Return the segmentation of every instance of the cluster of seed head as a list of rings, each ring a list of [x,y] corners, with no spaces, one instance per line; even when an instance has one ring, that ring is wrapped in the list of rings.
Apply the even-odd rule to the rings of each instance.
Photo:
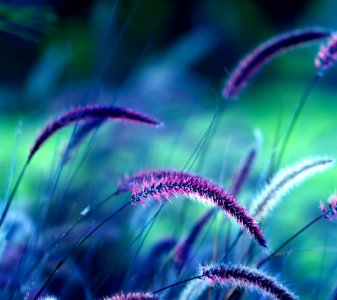
[[[215,266],[206,266],[201,269],[202,276],[208,278],[210,286],[211,285],[219,284],[224,285],[243,285],[241,286],[255,289],[262,294],[271,296],[275,299],[290,300],[296,299],[298,298],[285,287],[274,278],[270,277],[255,269],[251,268],[232,265],[225,265],[223,264]]]
[[[230,216],[232,217],[255,238],[262,247],[266,247],[266,241],[260,229],[253,218],[247,213],[246,209],[239,204],[234,198],[221,188],[207,180],[199,176],[191,174],[187,172],[165,170],[163,176],[157,176],[159,175],[156,170],[155,176],[151,177],[151,173],[147,173],[145,177],[133,186],[132,199],[133,203],[139,202],[145,204],[145,199],[150,198],[154,198],[160,202],[164,199],[168,200],[173,197],[179,197],[183,196],[210,206],[217,206]]]
[[[322,76],[326,70],[332,67],[333,65],[337,60],[337,33],[333,33],[328,41],[326,45],[321,45],[320,50],[317,55],[315,61],[315,65],[318,71],[318,75]]]

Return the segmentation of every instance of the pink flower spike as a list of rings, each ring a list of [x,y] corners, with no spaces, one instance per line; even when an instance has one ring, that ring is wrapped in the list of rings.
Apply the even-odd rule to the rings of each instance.
[[[246,288],[255,289],[259,292],[264,296],[269,296],[274,299],[291,300],[298,299],[296,296],[274,278],[266,275],[256,269],[246,267],[231,265],[220,264],[222,265],[210,266],[206,266],[201,268],[202,275],[208,279],[208,283],[211,287],[217,284],[226,285],[240,285]]]
[[[229,77],[227,81],[226,86],[223,91],[223,95],[225,99],[232,99],[236,98],[244,86],[254,74],[255,74],[269,61],[282,53],[299,46],[308,44],[308,43],[329,37],[331,33],[331,30],[316,28],[306,28],[308,29],[297,30],[285,33],[269,40],[258,47],[245,57],[234,70]]]
[[[131,122],[136,122],[151,125],[159,126],[161,123],[153,118],[147,115],[129,109],[112,106],[92,105],[88,105],[78,108],[72,109],[50,122],[45,127],[38,136],[34,144],[31,149],[29,154],[28,161],[30,161],[34,155],[42,145],[44,143],[54,134],[61,129],[77,122],[93,119],[100,119],[123,120]]]
[[[168,200],[173,197],[187,197],[210,206],[217,206],[224,212],[236,220],[240,224],[242,228],[246,229],[255,240],[263,247],[267,247],[265,239],[260,228],[254,219],[247,213],[246,209],[237,202],[234,197],[228,194],[225,190],[205,179],[199,176],[180,171],[163,170],[161,175],[157,169],[152,176],[151,172],[144,173],[144,179],[134,181],[134,185],[136,185],[137,189],[133,188],[133,190],[138,191],[132,193],[132,201],[136,203],[149,197],[155,198],[157,195]],[[155,178],[155,186],[151,181]]]

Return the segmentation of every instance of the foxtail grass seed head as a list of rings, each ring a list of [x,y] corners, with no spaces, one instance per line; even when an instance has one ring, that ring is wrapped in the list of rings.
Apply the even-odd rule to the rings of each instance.
[[[306,28],[308,29],[295,30],[275,37],[262,44],[245,57],[238,65],[231,74],[227,80],[226,86],[223,91],[223,95],[225,99],[232,99],[236,98],[242,89],[253,75],[254,75],[269,61],[280,54],[299,46],[328,37],[331,33],[331,31],[326,29],[312,28]]]
[[[240,224],[242,228],[246,229],[255,240],[263,247],[267,247],[266,242],[261,230],[253,218],[247,213],[246,209],[237,202],[234,197],[228,194],[225,190],[205,179],[199,176],[191,174],[187,172],[164,170],[164,176],[161,177],[156,174],[157,178],[151,178],[150,173],[147,173],[147,176],[139,182],[134,184],[133,188],[132,199],[133,203],[137,203],[137,202],[145,204],[145,200],[148,198],[154,198],[161,203],[163,198],[168,200],[173,197],[186,197],[199,202],[208,206],[217,206],[228,215],[236,220]]]
[[[216,285],[216,284],[233,286],[238,285],[247,288],[255,290],[264,296],[270,296],[274,299],[291,300],[298,299],[296,296],[274,278],[266,275],[256,269],[252,268],[245,267],[233,265],[229,265],[221,264],[222,265],[208,266],[202,267],[201,270],[202,276],[206,277],[210,286]]]
[[[306,179],[333,166],[334,162],[334,159],[327,157],[315,157],[305,159],[294,165],[283,169],[276,174],[272,179],[257,196],[253,201],[253,206],[250,212],[257,220],[260,220],[266,216],[282,199],[285,196],[295,187],[301,183]]]
[[[99,119],[124,120],[130,122],[136,122],[155,126],[159,126],[162,124],[160,122],[150,116],[129,109],[112,106],[92,105],[85,106],[69,110],[69,111],[63,114],[49,123],[45,127],[38,136],[35,142],[30,151],[28,160],[30,161],[34,155],[42,145],[44,143],[53,135],[59,130],[77,122],[93,119]]]
[[[238,196],[238,195],[246,181],[248,177],[254,163],[258,150],[259,147],[255,144],[249,151],[243,161],[242,161],[237,173],[236,173],[232,183],[231,186],[230,191],[232,195]]]

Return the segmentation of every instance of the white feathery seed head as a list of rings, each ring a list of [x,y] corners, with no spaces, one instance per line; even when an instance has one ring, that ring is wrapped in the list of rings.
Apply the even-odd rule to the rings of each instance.
[[[262,190],[253,201],[253,206],[250,212],[256,220],[260,220],[266,216],[282,199],[285,196],[295,187],[301,183],[306,179],[333,166],[335,159],[328,157],[315,157],[309,158],[303,160],[298,163],[280,170]]]

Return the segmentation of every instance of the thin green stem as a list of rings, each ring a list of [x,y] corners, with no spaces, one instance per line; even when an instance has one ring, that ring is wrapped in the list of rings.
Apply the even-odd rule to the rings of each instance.
[[[159,293],[165,290],[176,286],[182,284],[196,279],[200,279],[204,277],[204,275],[200,275],[190,278],[177,282],[165,287],[158,290],[152,293],[154,294]]]
[[[263,259],[257,264],[257,268],[259,268],[274,257],[274,256],[288,244],[292,241],[307,229],[323,218],[331,212],[329,211],[325,213],[320,215],[315,218],[310,222],[298,231],[284,242],[275,250],[267,257]]]
[[[278,158],[276,162],[275,163],[275,171],[280,166],[287,147],[295,126],[302,111],[311,92],[315,86],[317,82],[320,77],[317,73],[312,79],[307,86],[305,91],[300,99],[297,104],[289,123],[287,129],[286,128],[284,139],[280,149]]]
[[[27,167],[30,161],[31,160],[27,160],[21,171],[12,191],[9,197],[7,198],[5,206],[0,218],[0,227],[1,227],[4,221],[9,209],[14,197],[22,179],[25,173]]]

